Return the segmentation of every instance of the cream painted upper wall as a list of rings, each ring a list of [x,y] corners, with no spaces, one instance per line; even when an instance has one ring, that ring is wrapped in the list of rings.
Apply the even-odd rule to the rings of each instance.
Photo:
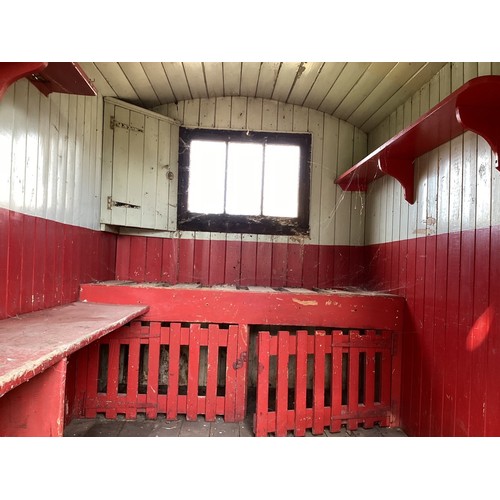
[[[206,128],[241,129],[292,132],[312,132],[312,158],[310,221],[311,231],[310,238],[300,241],[305,244],[340,245],[362,245],[364,241],[364,193],[344,193],[334,182],[335,178],[366,154],[367,138],[365,133],[345,122],[319,111],[266,99],[241,97],[225,97],[196,99],[158,107],[153,110],[178,121],[181,125]],[[264,240],[298,242],[298,237],[275,237],[258,235],[259,240]],[[209,233],[184,233],[179,236],[184,237],[209,238]],[[255,235],[244,235],[243,238],[253,239]]]
[[[500,224],[500,173],[495,169],[491,149],[483,138],[471,132],[467,132],[417,159],[415,163],[415,186],[416,202],[411,206],[403,199],[401,185],[391,177],[386,176],[370,184],[366,200],[366,222],[365,239],[367,244],[382,243],[429,235],[488,227]],[[397,133],[407,127],[435,105],[472,78],[485,75],[500,75],[500,63],[457,63],[448,64],[434,77],[370,134],[368,139],[369,151],[373,151]]]
[[[23,213],[73,225],[95,229],[99,229],[102,128],[102,98],[53,93],[46,97],[25,79],[21,79],[11,86],[0,101],[0,207]]]

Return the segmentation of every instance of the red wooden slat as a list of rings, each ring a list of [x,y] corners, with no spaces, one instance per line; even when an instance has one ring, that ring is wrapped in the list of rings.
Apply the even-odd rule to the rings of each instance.
[[[111,419],[115,419],[117,416],[118,388],[120,351],[120,344],[118,340],[113,340],[109,342],[109,351],[108,366],[107,385],[106,398],[109,403],[109,407],[106,408],[106,418]]]
[[[241,260],[241,252],[242,244],[241,240],[233,241],[226,241],[225,266],[225,272],[224,283],[231,285],[236,285],[240,284]]]
[[[254,434],[258,437],[266,436],[268,433],[268,407],[269,385],[270,336],[269,332],[259,332],[257,342],[257,357],[258,361],[257,376],[256,403],[256,412],[254,422]]]
[[[137,417],[137,402],[139,377],[140,345],[140,338],[130,339],[128,343],[129,345],[128,367],[127,376],[127,397],[126,395],[127,405],[126,418],[133,419]],[[129,329],[132,330],[140,330],[140,323],[134,322]]]
[[[394,427],[400,427],[401,390],[401,375],[402,363],[401,332],[394,332],[386,332],[386,334],[392,336],[392,342],[391,369],[391,387],[390,391],[391,403],[391,409],[392,415],[390,424]]]
[[[295,391],[295,420],[294,431],[296,436],[304,436],[306,427],[306,407],[307,385],[307,330],[297,330],[296,341],[297,345],[296,350],[296,368]]]
[[[194,421],[197,419],[198,405],[198,390],[199,372],[200,350],[200,324],[191,324],[189,332],[189,346],[188,369],[187,405],[186,416],[186,420]]]
[[[264,241],[259,241],[257,244],[256,276],[255,281],[255,285],[260,286],[271,286],[271,282],[272,254],[272,243]]]
[[[129,279],[138,282],[145,282],[146,251],[147,245],[147,238],[136,236],[132,236],[130,243],[130,264]]]
[[[286,286],[291,287],[302,287],[302,276],[304,252],[304,243],[296,244],[290,242],[287,247],[287,269]]]
[[[242,241],[241,250],[241,286],[251,286],[256,284],[256,277],[257,255],[257,241]]]
[[[194,256],[195,242],[193,239],[179,239],[179,250],[178,257],[179,255],[178,276],[178,282],[183,283],[191,283],[193,280]]]
[[[235,367],[237,362],[238,326],[236,325],[229,325],[228,337],[226,375],[225,399],[224,420],[227,422],[235,422],[236,398],[237,385],[236,380],[236,371]]]
[[[207,285],[209,281],[210,250],[210,241],[202,239],[196,239],[194,242],[194,250],[193,273],[193,281],[197,283],[201,283],[203,285]]]
[[[161,281],[162,269],[162,248],[163,244],[161,238],[146,238],[146,251],[145,274],[145,282],[157,282]]]
[[[158,405],[158,390],[160,351],[161,322],[150,322],[150,333],[148,355],[147,396],[147,400],[146,417],[153,419],[157,417]]]
[[[87,395],[87,401],[85,411],[85,418],[96,418],[96,409],[95,405],[97,400],[98,378],[99,362],[99,350],[101,343],[97,340],[88,346],[88,365],[86,389]]]
[[[281,437],[287,435],[287,421],[288,399],[288,371],[290,335],[288,331],[279,331],[278,334],[277,371],[276,386],[276,436]]]
[[[302,277],[303,287],[306,288],[312,288],[318,286],[318,271],[319,249],[319,245],[305,245],[304,248],[303,273]]]
[[[8,317],[14,316],[22,312],[20,302],[21,290],[22,286],[21,281],[21,270],[23,250],[24,234],[23,230],[24,226],[24,215],[11,211],[9,214],[9,226],[8,266],[7,279],[6,283],[8,284],[7,305],[6,311]]]
[[[76,418],[84,418],[85,414],[84,407],[87,395],[88,362],[89,360],[89,346],[81,349],[74,354],[76,362],[75,400],[75,406],[73,410],[73,416]]]
[[[213,324],[209,324],[208,329],[208,346],[207,369],[206,401],[206,409],[205,416],[206,420],[211,422],[215,420],[217,411],[216,407],[217,395],[218,363],[218,356],[219,346],[218,342],[219,332],[218,325]]]
[[[366,286],[367,280],[366,266],[365,263],[365,246],[350,246],[349,265],[349,278],[346,284],[347,285],[355,287],[359,287]],[[399,248],[399,241],[395,243]],[[328,286],[333,288],[333,281],[332,284]]]
[[[170,332],[169,363],[168,387],[167,398],[167,408],[166,419],[173,420],[177,418],[178,410],[178,397],[179,375],[180,352],[181,330],[181,324],[172,322]]]
[[[170,284],[176,284],[178,281],[179,248],[179,239],[175,238],[162,238],[162,267],[161,280]]]
[[[365,350],[365,386],[365,401],[364,403],[366,410],[371,410],[374,408],[375,388],[375,349],[369,348]],[[371,331],[366,334],[367,337],[375,337],[375,332]]]
[[[215,285],[226,283],[225,279],[226,261],[226,240],[214,240],[210,240],[209,259],[209,266],[208,285]]]
[[[47,221],[46,231],[45,246],[46,251],[45,258],[44,292],[44,309],[55,305],[55,273],[56,245],[57,245],[56,238],[56,223],[52,221]]]
[[[318,264],[319,268],[318,279],[318,288],[329,288],[333,287],[334,279],[334,247],[331,245],[320,245],[319,248],[319,257]]]
[[[82,257],[82,247],[90,246],[92,242],[89,231],[84,228],[75,227],[73,231],[73,251],[72,274],[70,297],[71,302],[78,300],[79,286],[83,281],[84,272],[83,267],[90,266],[92,261],[91,257],[92,249]]]
[[[325,380],[325,358],[326,336],[324,331],[319,330],[315,331],[314,344],[314,369],[313,392],[313,421],[312,434],[323,434],[325,425],[324,420],[324,402]]]
[[[236,391],[235,414],[235,421],[243,421],[246,415],[247,397],[248,360],[249,333],[249,329],[248,325],[238,325],[238,334],[237,357],[235,364],[236,372]]]
[[[4,236],[0,240],[0,315],[0,319],[3,319],[7,317],[7,311],[6,313],[7,305],[8,283],[8,262],[9,236],[9,211],[8,211],[0,207],[0,234]]]
[[[359,373],[359,356],[360,348],[351,348],[349,352],[348,387],[348,409],[349,413],[353,414],[357,413],[358,409]],[[358,419],[352,418],[347,421],[347,427],[349,430],[353,430],[357,429],[358,423]],[[350,332],[350,336],[356,333],[354,332]]]
[[[54,301],[53,305],[59,304],[63,303],[63,274],[64,274],[63,270],[64,262],[63,258],[64,254],[64,250],[65,236],[64,225],[56,223],[55,226],[55,239],[56,243],[55,256],[55,267],[54,274],[55,278]]]
[[[340,418],[342,410],[342,373],[343,359],[342,355],[343,349],[341,343],[343,336],[343,332],[340,330],[334,330],[331,335],[332,341],[332,357],[331,368],[332,372],[331,377],[331,407],[330,430],[332,432],[337,432],[341,430],[341,422]]]
[[[26,216],[24,218],[24,229],[23,248],[21,269],[20,280],[21,278],[20,290],[21,294],[20,295],[19,301],[22,312],[29,312],[33,311],[33,302],[34,294],[33,283],[34,277],[33,273],[34,265],[34,258],[35,258],[33,241],[35,234],[35,218]]]
[[[344,285],[349,282],[349,265],[350,247],[343,245],[336,245],[334,248],[334,260],[333,283],[333,287],[339,287]]]
[[[286,284],[287,258],[287,243],[272,243],[271,271],[271,287],[284,287]]]

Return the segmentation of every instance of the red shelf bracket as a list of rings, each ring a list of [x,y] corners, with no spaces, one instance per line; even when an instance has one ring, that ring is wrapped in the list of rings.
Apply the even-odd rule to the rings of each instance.
[[[25,77],[34,73],[41,71],[47,67],[48,63],[46,62],[5,62],[0,64],[0,100],[11,85],[21,78]]]
[[[414,176],[414,169],[413,160],[409,158],[388,158],[382,155],[378,160],[378,168],[384,173],[396,179],[402,186],[404,193],[404,197],[407,202],[411,204],[415,203]]]

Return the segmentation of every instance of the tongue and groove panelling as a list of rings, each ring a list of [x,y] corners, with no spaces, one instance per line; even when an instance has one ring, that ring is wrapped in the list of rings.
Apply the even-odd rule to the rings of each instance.
[[[121,227],[117,251],[117,279],[130,279],[135,281],[196,282],[209,285],[226,283],[241,285],[327,287],[361,284],[363,278],[364,208],[364,194],[343,192],[333,183],[341,168],[345,169],[366,154],[366,135],[351,125],[329,115],[300,106],[288,105],[269,99],[230,97],[196,99],[158,107],[154,111],[169,117],[188,127],[296,132],[311,132],[313,137],[311,175],[310,238],[297,237],[177,231],[148,231]]]
[[[496,169],[490,148],[483,138],[468,132],[421,157],[416,162],[416,203],[412,206],[407,204],[401,196],[401,186],[391,178],[385,177],[373,183],[367,194],[366,240],[367,246],[367,273],[371,287],[400,294],[407,298],[407,319],[403,343],[401,422],[407,432],[414,436],[496,436],[500,435],[500,303],[500,262],[497,257],[500,244],[500,173]],[[467,81],[477,76],[500,73],[498,63],[450,63],[373,132],[369,139],[370,151],[387,140]]]

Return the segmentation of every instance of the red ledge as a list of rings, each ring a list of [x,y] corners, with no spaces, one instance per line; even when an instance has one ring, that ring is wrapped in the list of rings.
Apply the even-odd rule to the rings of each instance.
[[[370,183],[386,174],[395,178],[403,187],[405,199],[411,204],[415,203],[414,182],[414,160],[417,158],[467,131],[471,131],[483,137],[488,143],[496,156],[495,160],[496,168],[500,170],[498,163],[498,156],[500,145],[500,76],[482,76],[469,81],[431,109],[413,124],[402,131],[340,176],[334,181],[345,191],[366,191]]]

